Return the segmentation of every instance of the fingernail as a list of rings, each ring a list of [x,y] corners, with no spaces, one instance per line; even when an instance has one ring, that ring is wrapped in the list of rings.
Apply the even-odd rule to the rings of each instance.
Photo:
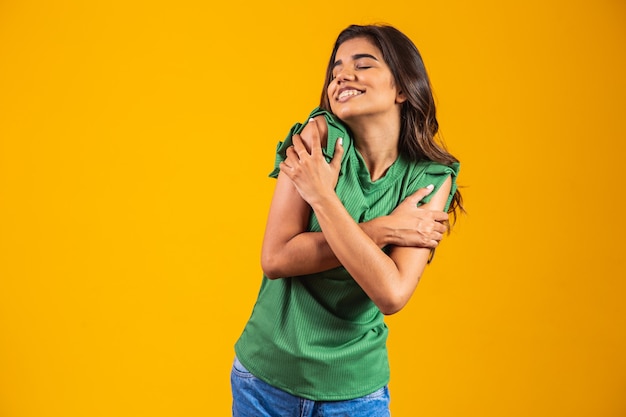
[[[310,118],[309,121],[310,122],[314,122],[314,118]]]
[[[342,145],[343,147],[343,139],[344,138],[340,137],[339,136],[338,141],[341,147]]]
[[[425,187],[430,190],[434,189],[434,185],[432,184],[429,185]]]

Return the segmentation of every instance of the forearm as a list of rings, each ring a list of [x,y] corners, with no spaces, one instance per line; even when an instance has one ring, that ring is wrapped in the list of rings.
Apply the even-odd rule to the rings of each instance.
[[[392,314],[398,311],[407,303],[415,289],[424,270],[431,250],[424,247],[405,247],[393,246],[388,256],[357,226],[334,193],[325,193],[312,201],[311,206],[315,212],[326,240],[336,256],[355,280],[384,314]],[[434,210],[443,210],[451,188],[451,180],[449,177],[432,198],[430,204]]]
[[[261,266],[266,276],[271,279],[281,278],[311,274],[331,269],[341,265],[321,232],[307,232],[312,208],[300,196],[290,180],[281,173],[278,178],[267,222],[261,256]],[[384,217],[360,224],[363,231],[380,247],[389,244],[388,237],[390,233]]]
[[[268,254],[272,259],[267,261],[266,275],[271,279],[305,275],[321,272],[338,267],[342,265],[331,248],[322,232],[303,232],[296,235],[275,250],[275,254]],[[357,225],[363,232],[370,239],[380,248],[384,247],[387,243],[387,230],[384,226],[384,221],[382,217]]]
[[[402,279],[394,260],[381,250],[379,246],[367,235],[351,217],[335,194],[329,194],[313,203],[312,207],[315,212],[327,242],[334,254],[355,280],[378,307],[385,313],[390,313],[399,310],[398,305],[404,305],[406,294],[412,293],[414,285],[411,281]]]

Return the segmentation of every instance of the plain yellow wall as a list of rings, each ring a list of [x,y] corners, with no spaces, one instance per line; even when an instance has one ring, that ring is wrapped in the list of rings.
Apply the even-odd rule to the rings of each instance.
[[[276,142],[317,103],[326,61],[337,33],[350,23],[390,22],[411,36],[422,52],[434,85],[443,135],[451,151],[462,160],[461,182],[468,212],[441,247],[408,307],[391,318],[392,410],[394,416],[563,416],[626,417],[626,265],[623,240],[626,230],[621,182],[626,146],[626,4],[619,0],[577,1],[463,1],[261,2],[151,1],[0,1],[0,417],[223,416],[230,414],[229,374],[234,344],[252,308],[260,282],[259,251],[273,180],[267,178]]]

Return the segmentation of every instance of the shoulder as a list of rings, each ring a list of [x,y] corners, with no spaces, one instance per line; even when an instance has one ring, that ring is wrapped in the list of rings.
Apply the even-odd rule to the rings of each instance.
[[[408,178],[409,181],[417,181],[422,182],[427,181],[432,178],[453,176],[452,177],[457,178],[460,168],[460,164],[456,162],[448,165],[433,161],[427,160],[423,160],[415,162],[408,162],[405,174]]]
[[[406,179],[409,184],[409,192],[413,192],[420,188],[430,185],[434,186],[433,193],[422,200],[424,203],[429,201],[431,196],[435,195],[440,188],[450,179],[450,187],[448,203],[446,207],[450,204],[451,199],[457,188],[456,181],[460,168],[460,164],[456,162],[449,165],[427,160],[423,160],[418,162],[410,163],[407,173],[408,177]]]
[[[324,125],[324,130],[327,140],[323,144],[323,149],[324,155],[328,158],[333,158],[335,147],[337,140],[342,139],[342,142],[345,152],[351,148],[352,140],[350,133],[346,125],[333,114],[330,112],[319,107],[318,107],[311,112],[310,117],[316,120],[318,127]],[[323,132],[320,129],[320,134]]]
[[[328,161],[333,158],[336,142],[341,137],[345,152],[351,148],[352,141],[347,127],[335,116],[330,112],[317,106],[309,115],[304,123],[295,123],[291,128],[283,141],[279,141],[276,147],[276,153],[273,170],[268,176],[275,178],[278,176],[280,163],[286,159],[286,151],[293,144],[292,137],[297,134],[303,135],[305,141],[305,145],[310,149],[310,140],[307,144],[306,134],[304,132],[308,125],[310,119],[315,119],[322,142],[323,152]]]
[[[423,174],[434,175],[447,175],[457,176],[459,172],[460,168],[460,163],[456,162],[448,165],[433,161],[427,160],[423,160],[416,162],[410,162],[409,165],[412,171],[415,175]]]

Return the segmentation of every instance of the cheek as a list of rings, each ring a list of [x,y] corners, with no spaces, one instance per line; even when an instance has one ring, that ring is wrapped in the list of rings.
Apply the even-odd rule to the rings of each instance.
[[[332,108],[332,106],[334,101],[333,99],[336,89],[336,84],[332,83],[328,86],[326,93],[327,93],[328,100]]]
[[[334,92],[336,89],[336,83],[334,82],[332,82],[328,85],[327,90],[327,94],[329,98],[333,97]]]
[[[332,100],[329,100],[330,105],[330,109],[333,114],[337,115],[337,111],[334,100],[330,99]]]

